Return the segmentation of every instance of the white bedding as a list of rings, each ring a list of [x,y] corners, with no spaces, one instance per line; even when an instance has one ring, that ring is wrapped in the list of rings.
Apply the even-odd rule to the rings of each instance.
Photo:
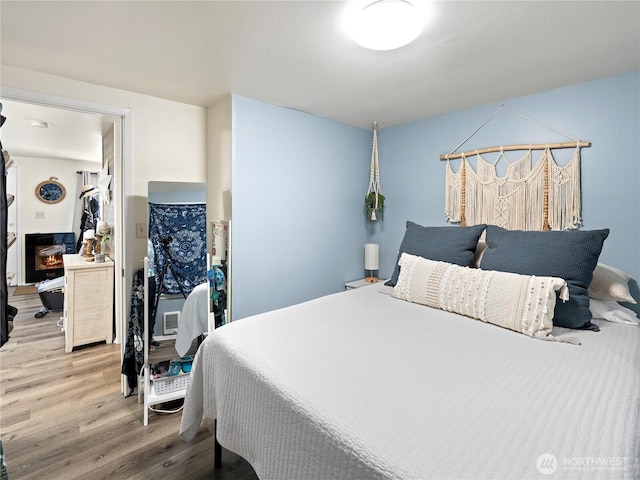
[[[175,348],[180,357],[185,356],[190,348],[194,339],[208,331],[208,316],[209,284],[206,282],[195,287],[185,300],[181,313],[179,326],[175,344]]]
[[[577,336],[583,345],[545,342],[465,317],[392,298],[376,286],[351,290],[228,324],[209,335],[196,354],[180,432],[187,441],[195,435],[203,416],[217,419],[219,443],[249,460],[261,480],[364,479],[472,479],[593,478],[638,479],[640,468],[640,328],[599,321],[601,332],[554,329],[553,334]]]

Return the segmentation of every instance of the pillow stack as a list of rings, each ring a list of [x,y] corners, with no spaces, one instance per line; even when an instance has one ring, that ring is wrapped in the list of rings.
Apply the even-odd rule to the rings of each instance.
[[[557,279],[565,280],[569,295],[568,301],[555,303],[537,328],[528,323],[529,332],[539,331],[548,334],[550,324],[567,328],[600,330],[592,321],[589,297],[610,301],[635,302],[628,289],[629,276],[620,270],[597,263],[604,243],[609,234],[609,230],[526,231],[514,231],[491,225],[479,225],[468,227],[426,227],[407,221],[405,235],[400,246],[398,261],[388,285],[397,286],[403,269],[410,265],[413,270],[419,263],[421,269],[427,268],[413,257],[465,267],[478,267],[482,270],[491,272],[491,279],[503,278],[498,272],[520,275],[527,278],[511,277],[512,282],[538,282],[532,278],[540,279],[548,286],[557,284]],[[407,273],[394,294],[398,298],[414,301],[416,284],[425,281],[424,274],[420,279]],[[550,299],[545,297],[547,307],[551,306]]]

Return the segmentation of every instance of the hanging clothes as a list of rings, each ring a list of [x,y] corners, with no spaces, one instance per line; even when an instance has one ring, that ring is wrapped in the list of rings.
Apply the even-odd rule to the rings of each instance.
[[[87,197],[85,200],[83,212],[80,223],[80,234],[77,241],[76,252],[80,252],[82,245],[84,233],[88,230],[95,230],[99,221],[100,205],[98,201],[93,197]]]
[[[138,377],[142,371],[144,363],[144,278],[145,273],[144,269],[138,269],[134,275],[131,295],[130,316],[128,324],[125,349],[122,365],[121,373],[126,376],[129,390],[127,397],[132,394],[137,385]]]
[[[0,306],[0,346],[4,345],[8,340],[9,336],[9,320],[10,314],[8,302],[8,287],[6,271],[8,254],[8,207],[6,187],[6,174],[10,159],[9,155],[3,150],[1,139],[0,141],[0,160],[2,163],[0,167]],[[4,123],[7,118],[0,114],[0,128]],[[0,113],[2,110],[2,105],[0,102]]]

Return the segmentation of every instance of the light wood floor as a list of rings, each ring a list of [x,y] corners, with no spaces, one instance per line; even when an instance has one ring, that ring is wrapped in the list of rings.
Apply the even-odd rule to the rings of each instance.
[[[0,350],[0,432],[10,480],[135,479],[181,479],[257,480],[256,476],[249,464],[233,453],[223,449],[223,468],[213,469],[213,440],[210,432],[203,427],[193,442],[187,443],[178,437],[180,413],[168,415],[150,413],[150,425],[142,426],[143,409],[135,395],[125,399],[120,392],[120,345],[101,344],[64,353],[64,335],[56,325],[60,312],[53,312],[38,320],[33,316],[41,306],[38,294],[13,296],[11,287],[9,303],[19,309],[9,341]]]

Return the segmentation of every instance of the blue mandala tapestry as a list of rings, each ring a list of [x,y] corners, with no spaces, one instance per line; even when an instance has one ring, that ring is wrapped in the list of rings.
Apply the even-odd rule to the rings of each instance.
[[[206,204],[159,204],[149,203],[150,212],[149,227],[149,234],[153,247],[156,278],[156,282],[160,282],[160,276],[166,263],[170,267],[165,270],[162,293],[177,294],[181,293],[181,286],[184,293],[188,294],[198,285],[206,281]]]

